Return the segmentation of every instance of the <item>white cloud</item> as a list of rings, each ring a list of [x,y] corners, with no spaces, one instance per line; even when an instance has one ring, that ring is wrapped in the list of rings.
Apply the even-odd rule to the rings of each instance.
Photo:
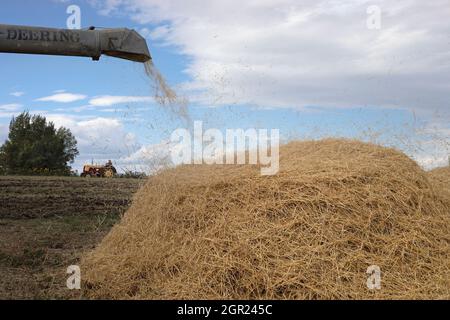
[[[127,132],[122,124],[121,120],[113,118],[95,117],[82,117],[70,116],[62,114],[49,114],[45,117],[50,121],[54,122],[56,126],[63,126],[69,128],[77,138],[80,151],[87,152],[90,154],[118,154],[129,155],[129,148],[136,146],[135,136]]]
[[[450,87],[450,58],[449,37],[448,0],[436,0],[432,2],[413,0],[393,1],[381,0],[374,3],[380,6],[382,14],[381,30],[370,30],[366,28],[367,7],[375,2],[367,0],[313,0],[255,0],[247,1],[233,0],[187,1],[165,0],[108,0],[96,2],[102,13],[127,14],[144,27],[149,23],[161,24],[152,33],[145,29],[145,34],[176,47],[179,53],[189,57],[186,71],[193,80],[184,87],[191,91],[191,96],[203,103],[217,105],[235,103],[275,107],[301,107],[313,105],[335,107],[373,106],[380,107],[405,107],[427,112],[431,109],[449,109],[448,94]]]
[[[93,106],[100,107],[105,107],[120,104],[131,103],[146,102],[150,102],[154,101],[154,97],[144,96],[117,96],[106,95],[102,96],[99,96],[95,97],[89,101],[89,104]]]
[[[23,105],[21,104],[2,104],[4,105],[0,105],[0,111],[17,111],[22,108],[23,108]]]
[[[126,111],[126,109],[122,109],[110,108],[106,108],[104,109],[100,109],[98,110],[99,112],[114,113]]]
[[[17,115],[21,113],[17,112],[6,112],[0,111],[0,118],[12,118],[12,117]]]
[[[24,95],[26,93],[21,91],[17,91],[15,92],[11,92],[10,95],[16,97],[20,97]]]
[[[421,132],[419,132],[419,141],[416,141],[416,149],[412,156],[423,168],[427,170],[448,165],[450,157],[450,128],[426,128]]]
[[[418,162],[420,166],[426,170],[436,169],[435,168],[447,166],[449,164],[449,160],[448,156],[444,155],[440,155],[442,156],[420,156],[416,157],[416,161]]]
[[[172,148],[177,147],[173,143],[166,141],[162,141],[157,144],[143,146],[132,153],[130,155],[116,160],[117,165],[121,167],[122,170],[129,170],[143,172],[148,173],[152,173],[163,168],[166,168],[173,165],[170,152],[171,152]]]
[[[46,114],[47,120],[54,122],[57,127],[63,126],[69,128],[75,136],[77,140],[80,153],[73,166],[76,169],[80,170],[85,162],[91,162],[92,158],[96,162],[101,163],[109,159],[116,160],[130,155],[140,148],[135,135],[126,130],[121,120],[113,118],[96,117],[76,116],[64,114]]]
[[[14,104],[6,104],[0,105],[0,118],[10,118],[19,114],[23,110],[20,110],[24,107],[22,104],[18,104],[12,103]]]
[[[34,101],[48,102],[69,103],[86,99],[87,97],[86,95],[69,93],[64,93],[60,92],[62,93],[57,93],[53,95],[37,99]]]

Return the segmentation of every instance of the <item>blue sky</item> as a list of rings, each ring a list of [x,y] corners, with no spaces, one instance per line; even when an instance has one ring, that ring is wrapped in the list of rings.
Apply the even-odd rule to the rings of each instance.
[[[367,1],[345,1],[340,5],[324,3],[329,7],[320,6],[320,1],[298,5],[295,1],[279,0],[245,4],[237,11],[237,4],[220,2],[131,0],[102,1],[26,0],[7,0],[2,3],[0,18],[2,24],[30,25],[65,28],[68,15],[65,8],[76,3],[82,10],[82,27],[126,27],[136,29],[146,38],[156,66],[178,93],[188,98],[191,119],[204,121],[204,126],[224,130],[228,128],[278,128],[284,139],[335,136],[351,137],[374,141],[400,147],[427,167],[445,164],[449,145],[448,91],[450,87],[450,64],[443,58],[450,57],[450,36],[446,19],[438,20],[442,10],[438,5],[422,8],[420,2],[404,1],[394,5],[384,1],[378,2],[386,17],[380,30],[368,30],[365,25]],[[69,127],[78,138],[80,154],[73,167],[79,170],[84,162],[112,160],[122,168],[133,168],[165,142],[173,130],[188,125],[151,100],[153,92],[141,64],[107,57],[95,62],[86,58],[6,54],[0,54],[0,139],[4,141],[11,116],[25,109],[33,113],[41,113],[58,125]],[[431,17],[440,23],[417,23]],[[412,10],[420,16],[405,18]]]

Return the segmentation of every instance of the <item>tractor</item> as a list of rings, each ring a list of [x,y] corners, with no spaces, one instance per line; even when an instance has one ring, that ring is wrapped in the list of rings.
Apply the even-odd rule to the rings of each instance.
[[[116,168],[112,165],[112,163],[110,159],[105,165],[84,165],[83,170],[82,174],[81,172],[81,177],[101,177],[110,178],[114,177],[117,173],[117,172]]]

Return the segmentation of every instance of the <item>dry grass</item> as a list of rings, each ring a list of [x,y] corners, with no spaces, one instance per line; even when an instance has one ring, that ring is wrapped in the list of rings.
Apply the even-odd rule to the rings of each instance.
[[[118,215],[105,216],[97,215],[68,215],[61,217],[52,216],[46,218],[24,219],[0,219],[0,300],[5,299],[64,299],[79,298],[80,292],[68,290],[66,286],[67,275],[66,270],[69,265],[78,264],[81,254],[95,247],[111,228],[119,219]]]
[[[150,179],[138,193],[130,209],[95,250],[82,259],[82,267],[85,295],[89,298],[166,299],[347,299],[365,298],[386,299],[450,299],[450,204],[414,161],[398,151],[355,141],[329,139],[315,142],[293,142],[281,148],[280,173],[274,176],[261,176],[257,166],[185,166],[168,170]],[[371,291],[366,287],[367,269],[371,265],[379,265],[382,272],[382,290]]]
[[[446,192],[447,192],[449,201],[450,201],[450,167],[445,167],[441,168],[435,169],[429,172],[429,177],[438,188]]]

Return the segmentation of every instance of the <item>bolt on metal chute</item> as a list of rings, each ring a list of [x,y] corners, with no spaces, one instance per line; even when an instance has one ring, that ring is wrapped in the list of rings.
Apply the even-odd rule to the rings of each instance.
[[[143,63],[149,61],[151,57],[146,41],[136,31],[124,28],[116,29],[102,29],[98,30],[92,27],[87,30],[74,30],[8,25],[4,25],[0,24],[0,52],[14,53],[54,55],[73,56],[81,56],[90,57],[94,60],[98,60],[102,54],[115,57]]]

